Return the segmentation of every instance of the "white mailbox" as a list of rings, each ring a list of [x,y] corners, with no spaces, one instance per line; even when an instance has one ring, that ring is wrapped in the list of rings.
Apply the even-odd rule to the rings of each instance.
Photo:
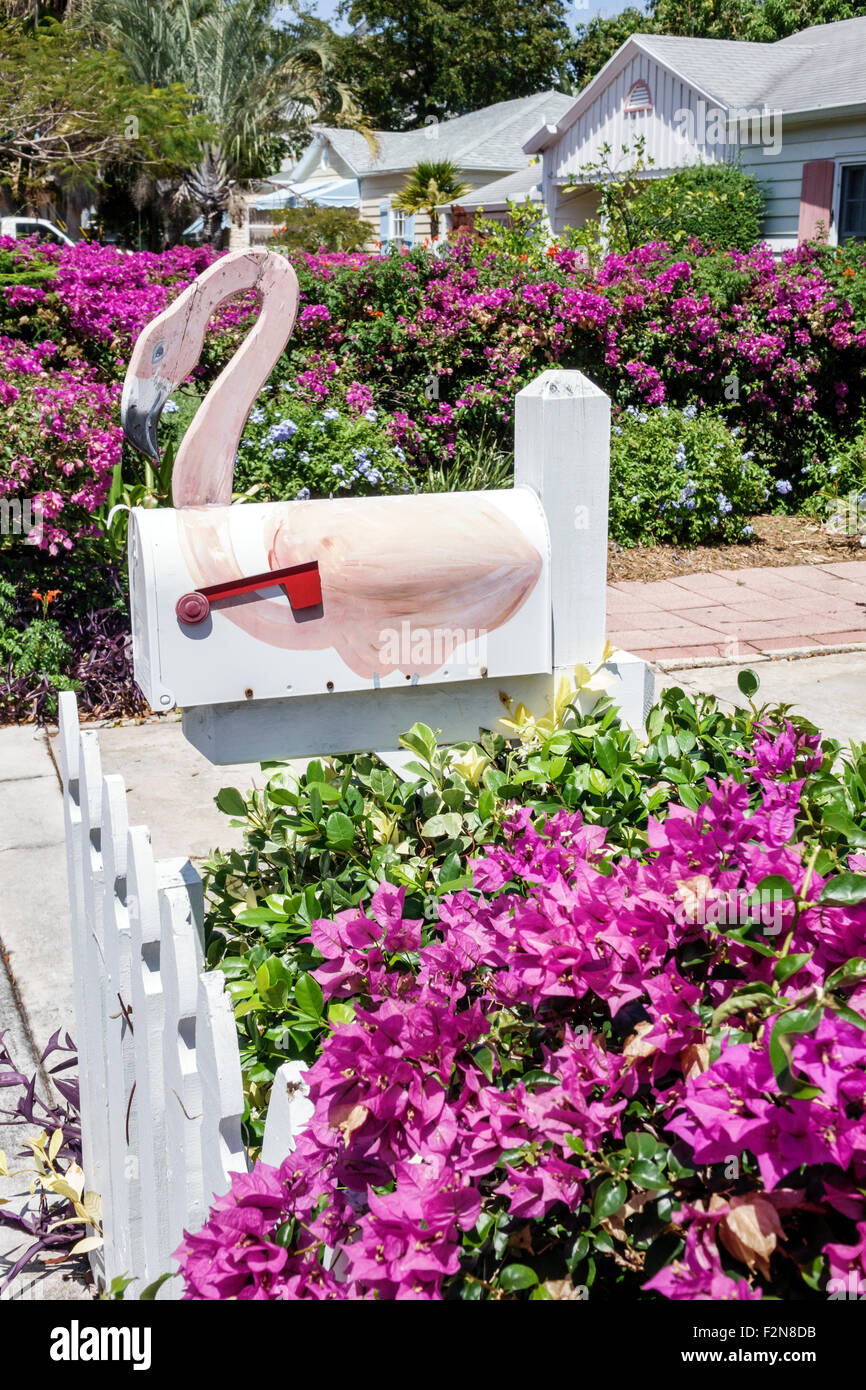
[[[135,677],[153,708],[162,709],[402,686],[551,672],[550,565],[546,520],[538,496],[528,488],[467,494],[411,495],[175,509],[135,509],[130,516],[129,546]]]
[[[129,549],[135,675],[155,710],[182,706],[185,735],[216,763],[397,747],[398,735],[418,719],[440,730],[444,741],[475,740],[481,727],[495,728],[506,704],[522,701],[535,710],[549,708],[557,674],[604,661],[610,404],[602,392],[577,372],[548,371],[517,395],[514,488],[500,491],[232,504],[234,462],[246,418],[292,332],[298,304],[298,281],[287,260],[262,248],[221,257],[140,334],[133,351],[123,389],[122,418],[128,438],[155,460],[158,416],[172,391],[189,376],[198,361],[209,319],[221,302],[241,290],[257,290],[262,306],[254,326],[207,395],[179,447],[172,477],[173,508],[135,509],[130,516]],[[639,723],[650,689],[645,665],[624,657],[610,666],[631,722]]]

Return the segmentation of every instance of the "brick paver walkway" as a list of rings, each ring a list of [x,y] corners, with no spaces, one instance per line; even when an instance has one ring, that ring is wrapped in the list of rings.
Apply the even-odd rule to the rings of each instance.
[[[866,644],[866,562],[853,561],[821,565],[714,571],[655,582],[621,581],[608,586],[608,634],[615,645],[646,659],[665,661],[721,657],[736,658],[753,654]]]

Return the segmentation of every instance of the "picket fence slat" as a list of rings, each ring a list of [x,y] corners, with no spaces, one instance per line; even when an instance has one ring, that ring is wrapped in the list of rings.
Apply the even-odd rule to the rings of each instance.
[[[203,969],[203,883],[189,859],[154,860],[148,829],[130,825],[123,778],[102,773],[97,733],[79,728],[75,695],[65,691],[60,698],[60,736],[82,1121],[83,1161],[87,1189],[101,1194],[104,1246],[90,1256],[95,1276],[103,1286],[122,1274],[137,1279],[133,1293],[175,1267],[172,1258],[186,1230],[200,1229],[214,1197],[228,1191],[232,1173],[248,1171],[251,1162],[242,1137],[243,1084],[234,1014],[222,972]],[[311,1111],[301,1063],[291,1062],[278,1069],[262,1147],[264,1160],[278,1165],[292,1148]],[[180,1297],[179,1280],[169,1280],[159,1291],[160,1300]]]

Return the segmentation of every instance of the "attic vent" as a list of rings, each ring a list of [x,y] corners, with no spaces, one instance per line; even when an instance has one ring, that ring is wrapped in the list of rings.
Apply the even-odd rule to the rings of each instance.
[[[625,102],[625,113],[630,114],[653,110],[650,90],[645,80],[639,79],[633,83],[627,94]]]

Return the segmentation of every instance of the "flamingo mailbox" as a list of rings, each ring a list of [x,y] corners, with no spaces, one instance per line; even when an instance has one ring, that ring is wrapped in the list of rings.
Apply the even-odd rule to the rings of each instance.
[[[400,732],[419,719],[440,729],[446,741],[476,738],[480,727],[495,727],[508,698],[549,705],[552,676],[565,665],[599,659],[604,641],[604,572],[607,526],[608,399],[578,373],[548,372],[518,398],[516,486],[496,491],[232,504],[233,465],[246,418],[293,330],[299,288],[291,264],[272,252],[256,249],[227,255],[213,264],[139,335],[122,389],[122,421],[130,442],[156,460],[158,417],[172,390],[188,376],[200,356],[208,321],[219,304],[239,290],[258,289],[262,307],[253,329],[210,390],[179,447],[172,475],[173,508],[132,509],[128,534],[135,677],[154,710],[182,707],[185,736],[215,763],[395,747]],[[572,438],[567,438],[568,420],[544,412],[544,402],[571,406]],[[596,455],[574,467],[574,442]]]

